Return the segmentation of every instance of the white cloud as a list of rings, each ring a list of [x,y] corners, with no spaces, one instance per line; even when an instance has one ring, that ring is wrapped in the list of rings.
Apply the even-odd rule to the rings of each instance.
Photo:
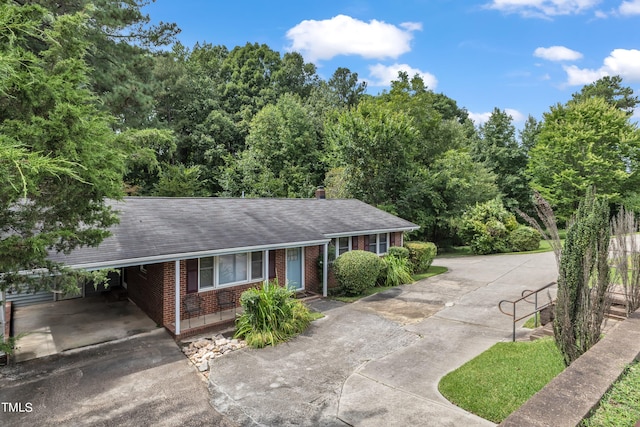
[[[551,61],[574,61],[582,58],[583,57],[582,53],[573,50],[563,46],[552,46],[547,48],[541,47],[536,48],[534,52],[534,56]]]
[[[384,59],[389,58],[396,58],[411,50],[410,43],[413,38],[413,32],[422,29],[422,24],[413,22],[401,23],[400,27],[377,20],[372,20],[367,23],[345,15],[339,15],[330,19],[324,20],[306,20],[301,22],[287,31],[286,36],[291,41],[290,50],[300,52],[307,61],[328,60],[339,55],[357,55],[366,58]]]
[[[476,126],[478,126],[482,125],[488,121],[492,113],[491,112],[477,113],[469,112],[468,114],[470,119],[473,121]]]
[[[525,115],[517,110],[513,109],[506,108],[504,111],[513,118],[513,122],[524,122],[526,118]]]
[[[620,5],[619,9],[619,13],[623,15],[640,15],[640,0],[633,0],[629,1],[625,1]]]
[[[567,84],[571,86],[585,85],[593,82],[605,76],[619,75],[628,82],[640,82],[640,50],[632,49],[614,49],[611,53],[603,62],[603,66],[598,69],[581,69],[574,65],[563,67],[568,77]]]
[[[369,74],[371,78],[367,81],[370,86],[389,86],[392,80],[397,80],[399,71],[403,71],[407,73],[410,79],[417,74],[421,76],[426,86],[430,89],[435,89],[438,82],[436,77],[432,74],[412,67],[407,64],[396,64],[390,65],[377,64],[369,66]]]
[[[564,15],[577,14],[592,8],[601,2],[601,0],[492,0],[486,7],[492,9],[500,10],[506,13],[517,13],[526,17],[536,17],[547,18],[559,15]]]
[[[484,125],[490,118],[493,112],[489,112],[477,113],[469,112],[468,114],[470,119],[473,121],[476,126]],[[511,117],[513,122],[518,123],[524,122],[526,118],[525,115],[517,110],[507,108],[503,111]]]

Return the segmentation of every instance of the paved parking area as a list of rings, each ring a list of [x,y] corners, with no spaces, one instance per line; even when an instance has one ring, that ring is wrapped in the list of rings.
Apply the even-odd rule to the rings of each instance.
[[[237,425],[226,419],[211,407],[205,381],[185,357],[164,329],[155,330],[126,339],[24,362],[16,365],[0,368],[0,402],[11,403],[16,412],[12,412],[7,404],[0,407],[0,426],[219,426],[228,427]]]
[[[240,425],[293,426],[396,426],[419,425],[456,426],[488,426],[492,423],[461,410],[442,397],[436,388],[440,378],[479,354],[497,342],[510,340],[512,325],[509,318],[498,311],[497,304],[502,298],[517,299],[524,289],[536,289],[556,279],[556,267],[553,253],[525,255],[500,255],[463,258],[438,258],[434,264],[449,267],[448,273],[348,304],[327,300],[313,302],[312,306],[325,314],[325,318],[315,321],[303,335],[278,346],[259,350],[244,349],[217,360],[209,379],[212,403],[217,410]]]

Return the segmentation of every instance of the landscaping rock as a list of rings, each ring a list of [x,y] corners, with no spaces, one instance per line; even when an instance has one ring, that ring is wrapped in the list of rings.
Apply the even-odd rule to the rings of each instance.
[[[198,370],[206,375],[213,365],[214,359],[240,349],[246,347],[246,342],[242,340],[226,338],[218,333],[210,338],[199,339],[184,347],[183,346],[182,351],[198,369]]]

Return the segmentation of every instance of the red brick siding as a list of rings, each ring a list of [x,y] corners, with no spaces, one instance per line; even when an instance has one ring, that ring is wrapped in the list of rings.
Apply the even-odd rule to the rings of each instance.
[[[164,295],[164,263],[145,265],[146,273],[141,272],[138,266],[126,268],[127,273],[127,288],[128,294],[132,301],[146,313],[153,320],[160,325],[164,325],[163,318],[163,309],[165,300]]]
[[[305,260],[305,265],[304,269],[305,275],[305,290],[317,293],[322,293],[322,283],[320,279],[320,275],[318,273],[318,257],[322,255],[323,253],[324,246],[311,246],[304,248]]]

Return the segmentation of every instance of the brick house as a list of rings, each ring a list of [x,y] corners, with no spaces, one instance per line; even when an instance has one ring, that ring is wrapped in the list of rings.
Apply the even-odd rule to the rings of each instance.
[[[164,326],[177,338],[201,332],[222,310],[220,299],[221,293],[232,297],[233,305],[238,306],[240,294],[248,288],[258,286],[265,280],[275,278],[299,292],[327,295],[327,290],[332,284],[327,271],[319,268],[319,258],[326,267],[330,252],[336,256],[354,249],[368,250],[381,255],[391,246],[402,246],[404,232],[416,230],[417,225],[354,199],[327,199],[320,197],[309,199],[230,198],[174,198],[128,197],[111,204],[119,212],[120,223],[111,229],[111,235],[96,248],[81,248],[67,255],[57,254],[53,258],[75,268],[91,270],[107,268],[117,269],[121,273],[112,279],[112,285],[124,287],[130,299],[158,324]],[[191,293],[198,296],[205,322],[192,327],[184,301]]]

